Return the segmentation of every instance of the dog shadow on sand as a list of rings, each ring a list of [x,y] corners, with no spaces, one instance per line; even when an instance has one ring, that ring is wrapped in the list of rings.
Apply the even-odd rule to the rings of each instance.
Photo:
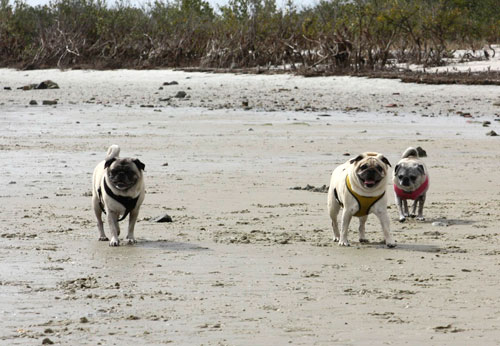
[[[436,239],[444,235],[444,232],[448,226],[461,225],[459,226],[466,225],[465,226],[473,224],[477,222],[472,220],[440,218],[434,218],[423,221],[418,221],[419,224],[433,225],[433,230],[422,231],[417,235],[430,236]],[[396,242],[396,247],[392,250],[399,250],[416,252],[437,253],[447,251],[446,245],[443,247],[435,245],[416,243],[412,243]],[[375,242],[367,243],[363,244],[359,243],[352,244],[361,248],[366,247],[385,249],[387,249],[383,241]],[[413,223],[417,221],[409,221]]]
[[[179,242],[167,240],[149,240],[143,239],[132,245],[136,248],[153,249],[176,251],[208,251],[211,250],[207,247],[200,246],[192,243]]]

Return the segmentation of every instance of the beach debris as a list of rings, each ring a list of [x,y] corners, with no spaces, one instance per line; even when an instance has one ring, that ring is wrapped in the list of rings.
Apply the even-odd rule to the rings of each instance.
[[[498,136],[498,134],[494,131],[492,130],[488,132],[485,134],[488,136]]]
[[[59,85],[56,83],[50,80],[45,80],[47,81],[43,81],[36,86],[35,89],[59,89]]]
[[[59,89],[59,88],[58,84],[50,80],[42,81],[42,82],[38,84],[30,84],[17,88],[19,89],[26,90],[24,91],[28,90],[39,89],[37,90],[46,89]]]
[[[88,289],[95,288],[99,286],[96,278],[95,278],[91,276],[87,276],[89,277],[84,277],[71,280],[67,280],[59,283],[58,285],[65,290],[69,292],[74,293],[78,290],[83,290]]]
[[[173,222],[171,215],[165,214],[164,215],[156,217],[151,220],[153,222],[161,223],[168,222]]]
[[[324,113],[326,114],[319,114],[318,117],[331,117],[331,115],[329,114]]]
[[[12,90],[11,87],[4,87],[4,90]]]
[[[463,117],[468,118],[473,118],[472,114],[469,112],[457,111],[457,114]]]
[[[48,338],[44,338],[42,341],[42,345],[51,345],[55,343]]]
[[[59,102],[56,100],[43,100],[42,103],[44,105],[55,105]]]
[[[388,104],[384,107],[390,108],[394,108],[398,107],[398,105],[394,103],[389,103],[391,104]]]
[[[30,100],[29,103],[29,105],[38,105],[37,101],[35,100]]]
[[[170,82],[164,82],[163,85],[164,86],[178,85],[179,83],[176,81],[172,81]]]
[[[188,94],[184,91],[178,91],[176,95],[175,94],[175,98],[185,98],[187,95]]]
[[[448,225],[448,223],[440,221],[435,221],[434,223],[433,221],[431,225],[435,227],[447,227]]]
[[[489,121],[483,121],[482,126],[485,127],[489,127],[490,124],[491,126],[491,122]]]
[[[450,333],[454,333],[463,332],[464,330],[452,326],[452,324],[447,324],[449,325],[437,326],[433,328],[436,332]]]
[[[314,192],[327,193],[329,187],[326,185],[324,185],[320,187],[316,187],[312,185],[308,184],[304,187],[303,187],[298,186],[290,188],[293,190],[302,190]]]

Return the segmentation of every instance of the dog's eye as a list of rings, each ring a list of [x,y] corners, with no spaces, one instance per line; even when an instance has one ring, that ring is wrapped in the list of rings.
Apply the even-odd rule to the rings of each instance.
[[[398,178],[398,179],[403,180],[404,176],[403,175],[399,175]]]
[[[413,182],[414,181],[416,180],[416,176],[410,176],[410,178]]]
[[[369,167],[365,164],[364,164],[359,168],[362,170],[364,170],[368,168]]]
[[[379,172],[383,172],[383,168],[381,166],[377,166],[376,168]]]

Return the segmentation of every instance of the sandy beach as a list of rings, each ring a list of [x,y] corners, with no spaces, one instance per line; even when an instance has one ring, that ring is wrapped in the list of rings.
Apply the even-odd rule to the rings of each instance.
[[[58,345],[166,345],[496,345],[500,339],[500,246],[498,222],[500,218],[500,137],[485,135],[492,130],[500,134],[500,90],[499,86],[419,85],[390,80],[343,77],[307,78],[289,75],[247,75],[192,73],[168,70],[64,71],[55,70],[21,71],[2,69],[0,73],[0,156],[4,164],[0,184],[0,345]],[[368,245],[357,243],[357,219],[351,223],[350,248],[335,245],[326,206],[326,193],[294,189],[328,184],[333,168],[365,150],[382,152],[394,166],[408,146],[421,146],[428,154],[424,159],[430,172],[431,183],[424,211],[427,221],[399,223],[391,185],[387,185],[392,232],[398,247],[385,248],[379,223],[373,215],[367,220]],[[121,155],[137,157],[146,164],[146,197],[136,227],[137,244],[112,248],[99,240],[90,198],[92,171],[112,143],[121,146]],[[22,90],[17,88],[50,79],[61,87],[53,90]],[[172,217],[173,223],[153,223],[153,219],[166,213]],[[52,105],[42,105],[43,101],[58,101]]]

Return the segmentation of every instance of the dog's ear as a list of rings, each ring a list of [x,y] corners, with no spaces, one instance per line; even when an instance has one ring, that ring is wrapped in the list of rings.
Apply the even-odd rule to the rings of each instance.
[[[105,161],[105,163],[104,168],[108,168],[115,160],[116,162],[116,158],[114,157],[112,158],[111,158]]]
[[[145,163],[144,165],[139,159],[135,159],[134,161],[133,159],[134,164],[136,165],[138,169],[144,171],[145,167]]]
[[[394,173],[397,174],[398,171],[401,166],[398,164],[397,164],[394,169]]]
[[[349,164],[353,164],[357,162],[358,162],[363,159],[363,155],[359,154],[361,155],[358,155],[358,156],[354,158],[349,161],[351,163]]]
[[[381,159],[382,163],[383,162],[390,167],[391,167],[391,165],[388,159],[384,156],[382,156]]]
[[[418,170],[422,173],[420,174],[425,174],[425,169],[423,165],[421,164],[419,164],[417,168],[418,168]]]

